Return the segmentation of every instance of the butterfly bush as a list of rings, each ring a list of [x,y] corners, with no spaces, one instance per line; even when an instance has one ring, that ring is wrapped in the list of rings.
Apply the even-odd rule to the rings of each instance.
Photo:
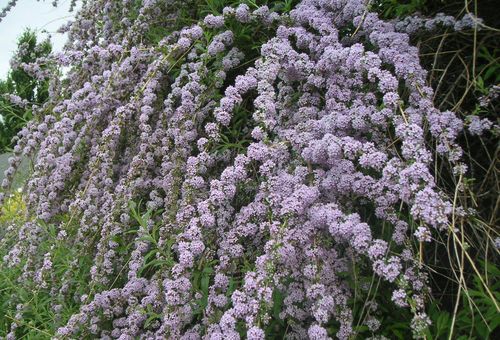
[[[7,15],[16,5],[18,1],[19,0],[9,0],[4,8],[1,9],[0,14],[0,24],[3,20]],[[69,9],[71,10],[69,11],[73,11],[76,5],[77,0],[71,0]],[[57,7],[59,2],[58,0],[53,0],[51,3],[53,7]],[[41,0],[37,0],[38,2]]]
[[[0,14],[0,23],[6,17],[7,13],[11,11],[15,6],[17,4],[17,0],[9,0],[6,6],[1,9]]]
[[[409,34],[414,34],[422,30],[434,30],[439,27],[452,29],[456,31],[461,31],[476,27],[479,29],[483,27],[483,20],[475,16],[471,13],[466,13],[461,19],[457,20],[452,16],[446,15],[443,13],[438,13],[434,18],[428,18],[417,16],[408,16],[400,20],[395,21],[394,24],[396,31],[405,32]]]
[[[431,242],[434,234],[448,230],[453,207],[449,199],[436,185],[433,151],[456,167],[457,176],[466,171],[456,139],[465,124],[451,111],[440,112],[432,103],[433,91],[426,83],[427,72],[419,65],[418,49],[410,44],[409,31],[440,24],[451,27],[453,20],[442,15],[431,21],[393,23],[381,20],[359,0],[303,0],[288,14],[274,12],[265,6],[250,9],[246,4],[225,8],[220,16],[209,14],[195,24],[178,29],[173,26],[180,10],[191,4],[172,1],[85,1],[75,20],[62,28],[70,36],[64,51],[36,64],[23,65],[25,70],[41,78],[51,78],[50,101],[34,109],[37,118],[21,131],[2,186],[6,193],[23,156],[34,156],[34,170],[24,189],[30,220],[18,230],[17,240],[3,260],[10,266],[23,266],[19,282],[32,280],[52,294],[54,315],[59,318],[65,301],[75,301],[82,306],[54,335],[60,338],[97,337],[105,339],[240,339],[264,339],[271,319],[277,317],[288,324],[287,337],[298,339],[346,339],[355,334],[352,303],[354,266],[374,275],[391,286],[394,308],[409,308],[414,316],[412,326],[417,337],[430,322],[425,312],[427,278],[412,244]],[[75,259],[61,277],[55,277],[51,252],[41,249],[45,224],[55,225],[57,241],[93,258],[86,295],[71,294],[72,276],[80,264]],[[238,45],[236,27],[257,27],[269,34],[254,62],[247,62],[244,50]],[[223,148],[242,111],[246,113],[242,134],[246,141],[240,149]],[[154,44],[146,39],[154,23],[163,25],[172,32]],[[205,264],[213,265],[204,295],[194,284]],[[365,323],[375,335],[382,322],[370,311]],[[138,201],[149,214],[138,227],[134,212]],[[277,316],[273,312],[277,291],[284,297]],[[489,127],[475,120],[469,122],[477,133]],[[27,306],[18,305],[15,321],[20,321]],[[63,78],[52,75],[61,68],[68,70]],[[9,338],[15,338],[17,323],[13,322]],[[154,259],[158,270],[144,270]],[[377,311],[377,301],[371,301],[368,310]],[[118,276],[124,277],[123,283],[115,284]]]

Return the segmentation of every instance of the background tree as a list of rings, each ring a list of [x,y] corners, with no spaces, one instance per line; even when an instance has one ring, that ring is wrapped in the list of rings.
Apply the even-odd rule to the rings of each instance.
[[[28,73],[21,65],[34,63],[38,59],[48,56],[52,50],[52,46],[49,38],[39,42],[34,31],[27,29],[20,37],[18,41],[17,49],[11,61],[11,68],[5,80],[0,80],[0,153],[8,150],[13,146],[12,139],[29,120],[32,114],[30,108],[32,104],[42,104],[48,97],[48,81],[45,79],[40,79]]]

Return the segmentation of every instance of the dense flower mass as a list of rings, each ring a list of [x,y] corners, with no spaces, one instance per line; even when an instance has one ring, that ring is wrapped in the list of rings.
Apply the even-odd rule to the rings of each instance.
[[[302,0],[290,13],[275,12],[266,6],[251,8],[245,4],[225,8],[220,16],[210,14],[193,24],[178,29],[175,18],[190,5],[174,1],[94,1],[85,1],[74,22],[63,28],[71,37],[64,51],[40,62],[52,67],[42,69],[36,64],[24,65],[25,70],[45,79],[61,67],[68,70],[64,78],[52,77],[49,102],[33,109],[39,117],[22,131],[2,187],[6,193],[22,156],[35,156],[34,171],[24,190],[31,220],[18,232],[17,242],[3,260],[11,266],[23,265],[20,280],[33,280],[43,289],[51,290],[56,318],[67,301],[77,301],[82,306],[57,332],[56,337],[142,338],[147,339],[264,339],[271,316],[288,324],[287,337],[299,339],[347,339],[356,332],[351,301],[355,293],[352,274],[356,267],[373,274],[393,288],[392,303],[399,308],[411,308],[416,336],[429,324],[425,311],[427,281],[411,242],[431,242],[434,234],[448,228],[454,205],[436,186],[433,173],[434,159],[426,141],[432,137],[437,153],[456,166],[457,176],[465,171],[456,139],[464,124],[452,111],[441,112],[432,104],[433,89],[426,85],[426,72],[419,64],[418,49],[410,44],[407,32],[438,24],[453,25],[448,17],[439,17],[432,23],[421,21],[409,30],[410,23],[385,22],[367,9],[363,0]],[[87,295],[72,294],[72,272],[79,267],[78,259],[71,263],[60,281],[55,279],[50,250],[38,246],[45,240],[44,226],[54,225],[54,239],[92,257]],[[234,38],[245,28],[259,27],[269,37],[258,48],[258,56],[247,63],[249,51]],[[374,313],[366,315],[366,325],[376,334],[381,322]],[[469,125],[476,134],[492,125],[474,118]],[[161,23],[168,34],[155,40],[153,24]],[[22,320],[26,306],[20,305],[15,320]],[[16,325],[14,321],[9,337],[15,339]],[[208,272],[199,269],[211,265]]]

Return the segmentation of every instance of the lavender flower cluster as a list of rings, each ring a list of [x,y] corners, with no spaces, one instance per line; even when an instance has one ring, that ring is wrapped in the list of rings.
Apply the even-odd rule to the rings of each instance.
[[[482,19],[477,17],[471,13],[467,13],[460,19],[456,19],[452,16],[446,15],[443,13],[438,13],[434,18],[427,18],[419,16],[409,16],[394,22],[395,28],[398,31],[407,33],[411,35],[417,33],[418,31],[425,30],[430,31],[439,27],[446,28],[450,28],[456,31],[463,31],[469,29],[476,28],[481,29],[483,24]]]
[[[353,335],[352,288],[346,278],[356,264],[393,286],[392,299],[396,307],[412,309],[417,337],[429,320],[425,314],[426,279],[411,242],[431,242],[434,234],[448,228],[453,205],[437,187],[431,170],[434,160],[425,138],[429,132],[438,152],[463,173],[466,167],[460,163],[462,150],[455,141],[464,124],[452,111],[441,112],[432,104],[433,90],[426,85],[426,71],[419,65],[418,50],[409,44],[409,36],[367,10],[363,0],[303,0],[288,14],[275,13],[265,6],[252,10],[246,5],[225,8],[221,16],[208,15],[197,24],[174,31],[155,45],[144,41],[153,23],[174,23],[180,4],[174,1],[145,0],[137,9],[137,1],[85,1],[74,22],[67,26],[70,39],[63,53],[44,61],[57,68],[70,67],[64,82],[53,76],[50,101],[37,110],[38,118],[21,131],[2,187],[6,193],[22,156],[35,156],[34,172],[26,185],[25,196],[31,220],[20,228],[17,241],[3,261],[13,266],[23,263],[22,280],[33,280],[52,293],[54,315],[61,315],[61,305],[76,298],[82,306],[57,332],[56,338],[77,338],[84,334],[105,339],[263,339],[273,311],[273,296],[278,290],[284,299],[278,316],[289,325],[287,336],[296,339],[347,339]],[[51,256],[38,247],[43,240],[42,225],[49,223],[57,228],[57,240],[94,257],[87,295],[70,297],[71,269],[56,281]],[[253,63],[245,63],[245,54],[236,46],[234,24],[261,27],[274,33]],[[245,127],[251,140],[242,153],[227,149],[217,152],[241,107],[252,108]],[[129,204],[141,200],[152,214],[137,228]],[[201,267],[213,264],[205,297],[193,284]],[[151,262],[151,253],[162,266],[146,276],[142,269]],[[375,334],[381,323],[374,314],[366,317],[366,324]],[[116,288],[114,279],[124,272],[126,283]],[[77,231],[60,215],[79,222]],[[127,254],[119,253],[124,243],[133,245]],[[25,306],[20,306],[15,320],[21,320]],[[9,338],[16,338],[14,322]],[[41,68],[24,66],[37,74]],[[392,236],[382,238],[382,227]],[[51,77],[46,68],[39,77]],[[157,227],[157,238],[148,237]],[[345,27],[359,28],[346,34]],[[157,315],[151,323],[147,313]],[[203,310],[196,310],[204,298]]]
[[[12,10],[13,6],[14,8],[18,0],[9,0],[7,4],[0,12],[0,23],[5,18],[8,12]]]

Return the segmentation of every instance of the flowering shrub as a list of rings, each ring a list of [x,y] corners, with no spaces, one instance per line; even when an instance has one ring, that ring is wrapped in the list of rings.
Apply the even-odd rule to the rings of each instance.
[[[198,13],[188,2],[127,1],[87,1],[67,29],[70,39],[63,53],[22,67],[39,78],[49,78],[62,67],[70,69],[64,78],[52,77],[48,102],[34,108],[39,117],[22,130],[2,186],[6,193],[22,156],[35,156],[34,172],[26,185],[27,220],[11,238],[15,240],[4,258],[5,265],[19,269],[19,282],[33,282],[38,290],[49,292],[51,313],[59,328],[49,335],[59,338],[81,338],[262,339],[279,335],[299,339],[348,338],[366,329],[376,335],[384,320],[378,319],[379,304],[390,303],[412,314],[411,326],[415,337],[421,337],[431,323],[425,309],[429,286],[419,251],[437,235],[453,229],[456,216],[467,213],[436,186],[431,140],[437,155],[451,164],[457,179],[466,173],[457,139],[465,123],[451,111],[440,111],[433,105],[433,89],[426,85],[426,72],[420,65],[418,51],[401,25],[379,19],[361,0],[303,0],[288,12],[286,6],[228,5],[218,13]],[[11,308],[16,310],[7,337],[14,339],[30,307],[13,299]],[[51,260],[64,246],[88,265],[82,266],[76,257],[61,271]],[[390,293],[387,298],[371,296],[374,285],[384,285]],[[84,270],[89,282],[75,282],[74,276]],[[484,120],[473,131],[489,129],[493,124]],[[361,312],[355,302],[364,301]]]

